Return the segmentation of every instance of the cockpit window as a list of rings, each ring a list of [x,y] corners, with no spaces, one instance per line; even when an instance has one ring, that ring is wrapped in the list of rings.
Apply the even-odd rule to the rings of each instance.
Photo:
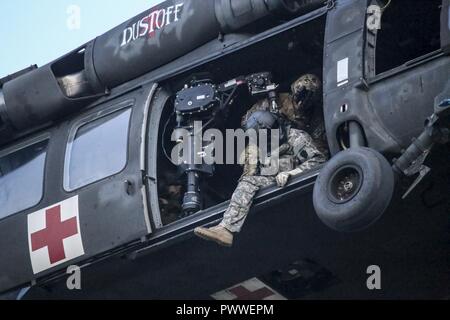
[[[47,151],[48,139],[28,146],[16,151],[2,155],[0,154],[0,220],[13,214],[30,208],[38,204],[42,198],[43,194],[44,176],[44,170]]]
[[[66,157],[64,181],[64,187],[66,191],[72,191],[108,177],[113,175],[124,169],[127,161],[127,155],[128,137],[131,109],[126,109],[95,120],[79,127],[73,137],[69,142]]]

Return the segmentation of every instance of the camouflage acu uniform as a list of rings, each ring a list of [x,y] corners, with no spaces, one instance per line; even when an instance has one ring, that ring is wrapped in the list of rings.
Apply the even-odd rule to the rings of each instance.
[[[255,165],[250,161],[251,157],[255,157],[256,147],[250,145],[245,152],[245,162],[244,173],[231,199],[231,202],[220,225],[233,233],[240,232],[252,205],[255,196],[260,189],[266,187],[275,183],[277,175],[281,173],[287,173],[292,176],[297,175],[309,170],[326,161],[326,156],[315,146],[312,138],[307,132],[291,128],[289,130],[287,143],[280,146],[279,150],[274,152],[266,164]]]
[[[283,117],[290,120],[289,121],[292,127],[306,131],[312,138],[316,146],[323,154],[328,155],[327,140],[322,108],[313,108],[308,114],[296,112],[296,106],[292,95],[287,93],[283,93],[279,95],[278,103],[280,112]],[[251,114],[252,114],[256,111],[270,111],[270,103],[268,99],[263,99],[254,105],[246,114],[243,118],[241,124],[243,125]]]
[[[244,173],[232,197],[230,205],[225,214],[221,226],[234,233],[240,231],[251,207],[255,196],[259,190],[276,182],[283,173],[287,182],[288,176],[294,176],[310,170],[326,161],[328,154],[322,107],[314,108],[320,92],[321,84],[317,76],[310,74],[305,74],[298,79],[291,85],[291,93],[281,93],[278,97],[279,112],[289,123],[293,127],[288,130],[288,142],[281,146],[279,150],[272,154],[271,163],[262,164],[258,165],[256,161],[258,149],[254,146],[249,146],[244,153],[245,160]],[[258,111],[270,111],[271,105],[268,99],[263,99],[254,105],[241,120],[243,127],[251,115]]]

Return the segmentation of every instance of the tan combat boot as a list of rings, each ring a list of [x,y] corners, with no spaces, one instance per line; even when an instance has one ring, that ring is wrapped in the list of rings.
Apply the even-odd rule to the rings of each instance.
[[[233,244],[233,234],[225,228],[219,225],[211,228],[207,228],[199,227],[194,230],[194,233],[199,237],[206,240],[215,242],[222,246],[231,247]]]

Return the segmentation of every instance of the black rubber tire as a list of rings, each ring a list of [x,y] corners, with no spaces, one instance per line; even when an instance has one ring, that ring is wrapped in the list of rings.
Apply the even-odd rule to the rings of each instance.
[[[322,170],[315,184],[313,198],[314,205],[317,215],[328,227],[341,232],[354,232],[366,229],[378,220],[390,204],[394,191],[395,182],[393,169],[384,156],[372,149],[366,148],[353,148],[341,152],[331,159]],[[359,185],[355,187],[350,187],[346,189],[336,188],[336,185],[342,185],[342,181],[348,181],[348,176],[352,177],[349,186]],[[343,196],[343,192],[337,192],[349,189],[350,194]]]

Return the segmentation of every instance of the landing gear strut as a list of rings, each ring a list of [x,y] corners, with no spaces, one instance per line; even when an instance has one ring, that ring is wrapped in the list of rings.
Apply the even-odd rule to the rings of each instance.
[[[378,220],[387,208],[393,196],[395,181],[394,172],[398,176],[412,176],[418,174],[418,177],[402,198],[406,198],[411,192],[431,170],[423,164],[435,144],[450,142],[450,133],[448,121],[450,114],[450,100],[446,99],[436,105],[434,114],[427,119],[423,133],[404,151],[401,157],[395,160],[392,167],[385,158],[375,150],[364,147],[364,137],[361,127],[355,122],[349,123],[350,145],[349,149],[341,152],[331,159],[322,170],[316,182],[313,195],[314,207],[319,217],[326,225],[335,230],[345,232],[359,231],[368,227]]]
[[[427,119],[423,133],[416,139],[415,138],[410,146],[402,155],[399,159],[394,160],[393,170],[397,173],[408,177],[418,174],[418,176],[407,192],[403,196],[404,200],[432,169],[424,165],[425,161],[435,144],[444,144],[449,142],[450,138],[450,130],[443,125],[443,123],[450,114],[450,99],[444,100],[435,107],[435,113]]]

